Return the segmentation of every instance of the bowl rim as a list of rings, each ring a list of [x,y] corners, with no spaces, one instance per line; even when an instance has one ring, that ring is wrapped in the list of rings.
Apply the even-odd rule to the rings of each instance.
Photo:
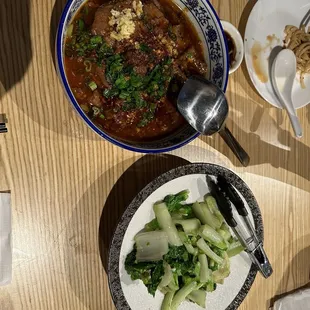
[[[162,153],[171,151],[179,148],[189,143],[199,136],[201,134],[198,132],[187,138],[179,143],[170,146],[159,148],[145,148],[141,146],[134,146],[125,142],[120,141],[114,138],[102,130],[89,119],[76,100],[72,92],[66,76],[64,62],[62,57],[62,38],[64,33],[66,20],[68,16],[69,10],[72,4],[75,0],[68,0],[62,12],[57,30],[55,48],[56,68],[65,92],[71,104],[79,115],[93,131],[106,140],[117,146],[130,151],[142,153]],[[227,41],[224,32],[224,30],[219,17],[209,0],[203,0],[211,10],[215,18],[224,40],[226,58],[226,62],[224,56],[224,64],[227,68],[224,78],[224,82],[223,91],[226,92],[229,75],[229,62]],[[87,0],[80,4],[83,5]]]

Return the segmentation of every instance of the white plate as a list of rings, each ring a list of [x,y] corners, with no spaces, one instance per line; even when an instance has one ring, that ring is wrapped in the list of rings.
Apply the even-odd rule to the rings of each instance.
[[[228,169],[216,165],[206,164],[193,164],[175,169],[166,173],[154,181],[141,191],[135,199],[126,210],[116,230],[112,243],[109,256],[109,280],[112,297],[118,310],[125,310],[129,309],[136,310],[159,310],[163,299],[163,294],[157,291],[154,299],[148,292],[141,280],[132,281],[126,271],[124,265],[126,256],[132,251],[134,243],[134,237],[139,231],[143,229],[144,225],[155,217],[153,212],[152,207],[155,202],[163,199],[168,194],[175,193],[188,188],[190,192],[189,202],[197,201],[201,201],[209,191],[205,178],[206,173],[211,174],[216,176],[223,175],[235,186],[245,199],[244,201],[253,221],[258,229],[258,234],[262,234],[263,229],[262,225],[260,212],[252,193],[241,179]],[[218,285],[216,291],[207,294],[206,308],[219,310],[232,309],[236,309],[245,297],[255,277],[256,272],[254,266],[252,266],[249,258],[246,253],[243,253],[231,259],[231,273],[229,277],[225,279],[224,285]],[[202,308],[195,304],[185,301],[181,305],[177,310],[198,310]]]
[[[270,64],[269,65],[271,51],[276,47],[283,46],[284,32],[285,25],[294,25],[298,27],[305,16],[310,9],[310,0],[258,0],[253,9],[249,17],[246,28],[244,44],[245,48],[245,56],[247,68],[251,79],[256,89],[264,99],[273,105],[280,108],[282,107],[275,94],[271,86],[269,70]],[[292,97],[295,108],[300,108],[306,105],[310,102],[310,75],[307,75],[305,79],[306,88],[304,89],[300,86],[299,76],[297,76],[294,84]],[[267,82],[263,83],[255,71],[252,56],[252,48],[255,43],[260,45],[263,49],[262,53],[257,53],[259,60],[259,66],[264,75],[268,78]]]

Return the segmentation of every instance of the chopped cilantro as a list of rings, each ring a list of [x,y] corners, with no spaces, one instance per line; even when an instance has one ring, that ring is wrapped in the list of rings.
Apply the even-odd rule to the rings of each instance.
[[[89,13],[89,6],[87,5],[85,5],[83,9],[83,15],[84,17],[88,15]]]
[[[140,44],[140,49],[141,51],[146,53],[150,53],[152,50],[147,44],[143,43]]]
[[[168,58],[158,65],[144,77],[137,74],[135,72],[131,67],[125,65],[123,57],[118,54],[106,58],[106,77],[113,87],[111,89],[105,90],[103,94],[107,98],[111,98],[117,96],[124,100],[122,110],[127,111],[134,109],[138,109],[147,108],[142,117],[138,125],[140,127],[145,127],[154,117],[157,104],[154,103],[165,95],[171,76],[171,59]],[[148,94],[150,101],[156,101],[148,104],[143,98],[143,93]]]
[[[174,41],[178,40],[177,39],[177,36],[176,35],[173,31],[171,25],[169,25],[168,30],[168,34],[170,38]]]
[[[103,95],[107,98],[111,98],[116,97],[119,93],[117,89],[112,88],[110,89],[105,89],[103,93]]]
[[[97,65],[105,64],[105,75],[107,80],[112,87],[103,90],[103,96],[109,99],[117,97],[123,100],[121,110],[126,111],[137,109],[143,109],[143,114],[138,126],[143,127],[154,119],[158,101],[165,96],[170,81],[172,76],[171,59],[168,58],[159,63],[144,76],[137,74],[132,66],[126,64],[122,54],[115,54],[111,46],[107,44],[102,36],[98,35],[92,35],[81,18],[76,23],[72,35],[66,45],[66,54],[70,57],[75,55],[84,57],[84,62],[88,64],[87,68],[91,67],[91,63],[97,63]],[[151,53],[152,49],[146,43],[140,43],[139,49],[146,53]],[[145,19],[145,15],[142,19],[147,26],[153,26]],[[91,110],[92,117],[98,112]]]
[[[76,22],[78,23],[78,27],[79,31],[83,31],[85,27],[85,24],[83,20],[81,19],[80,19]]]
[[[193,53],[189,52],[186,54],[187,59],[188,58],[189,59],[193,59]]]

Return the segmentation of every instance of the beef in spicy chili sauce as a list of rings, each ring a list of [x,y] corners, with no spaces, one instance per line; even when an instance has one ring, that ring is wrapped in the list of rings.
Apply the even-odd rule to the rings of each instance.
[[[153,0],[137,1],[127,0],[110,2],[99,0],[89,0],[77,14],[68,29],[65,54],[65,64],[67,77],[74,96],[84,111],[94,123],[108,133],[118,138],[129,141],[149,141],[169,134],[186,124],[176,108],[176,98],[179,90],[186,78],[193,74],[205,75],[208,67],[204,61],[201,43],[195,30],[186,16],[178,7],[169,0]]]

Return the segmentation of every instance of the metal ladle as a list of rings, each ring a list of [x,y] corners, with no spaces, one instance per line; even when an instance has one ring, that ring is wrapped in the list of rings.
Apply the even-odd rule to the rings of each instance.
[[[179,94],[177,104],[179,111],[188,122],[194,129],[202,134],[210,136],[219,131],[220,135],[236,156],[242,164],[243,166],[247,166],[250,160],[249,156],[237,141],[229,130],[225,125],[225,121],[228,115],[229,107],[225,95],[219,87],[204,78],[193,76],[188,79],[183,86]]]

